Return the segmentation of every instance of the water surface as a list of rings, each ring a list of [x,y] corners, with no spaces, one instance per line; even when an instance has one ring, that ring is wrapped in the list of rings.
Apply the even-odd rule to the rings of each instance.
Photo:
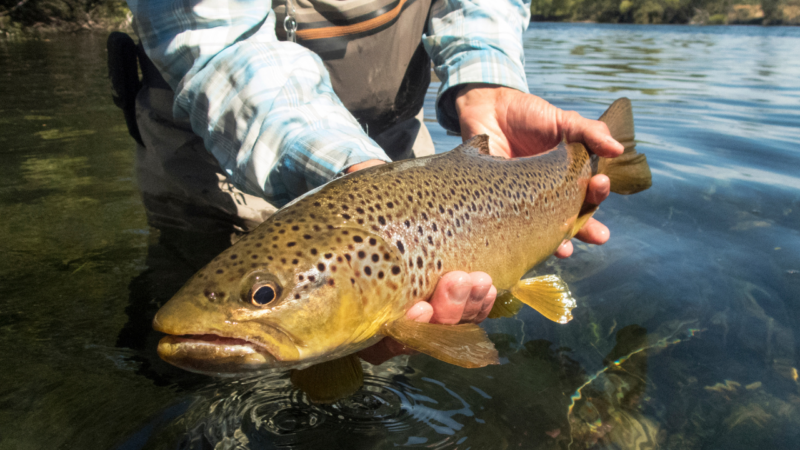
[[[654,174],[653,188],[636,196],[607,199],[597,216],[612,229],[612,241],[601,247],[579,245],[570,260],[545,262],[536,272],[562,274],[579,301],[574,320],[566,326],[550,323],[531,310],[484,324],[501,352],[503,366],[474,370],[458,369],[420,355],[372,369],[363,390],[355,397],[327,407],[312,406],[281,376],[222,381],[185,373],[160,362],[154,350],[158,337],[148,326],[155,311],[203,261],[227,245],[224,239],[149,229],[134,178],[134,149],[105,81],[105,50],[103,36],[63,36],[44,41],[0,43],[0,237],[0,449],[65,448],[254,448],[363,449],[404,448],[493,449],[516,448],[644,448],[705,449],[796,448],[800,432],[800,397],[797,350],[800,321],[800,152],[800,28],[572,25],[534,24],[525,36],[526,66],[531,92],[594,119],[618,96],[633,100],[639,150],[647,154]],[[459,141],[429,121],[439,152],[453,148]],[[425,106],[432,112],[435,84]]]

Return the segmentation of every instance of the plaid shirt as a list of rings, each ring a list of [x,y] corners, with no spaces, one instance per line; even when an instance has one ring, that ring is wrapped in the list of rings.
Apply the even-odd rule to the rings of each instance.
[[[127,0],[136,20],[136,29],[147,53],[175,92],[174,115],[177,119],[189,119],[194,132],[203,138],[205,145],[238,188],[279,205],[334,178],[349,166],[372,159],[389,160],[382,149],[367,136],[333,91],[327,71],[318,55],[297,44],[279,41],[275,34],[275,14],[267,0]],[[428,28],[431,34],[421,37],[441,83],[439,99],[447,89],[461,84],[478,82],[503,85],[527,92],[521,36],[529,24],[531,0],[434,0]],[[437,118],[446,129],[458,130],[458,122],[452,106],[437,101]]]

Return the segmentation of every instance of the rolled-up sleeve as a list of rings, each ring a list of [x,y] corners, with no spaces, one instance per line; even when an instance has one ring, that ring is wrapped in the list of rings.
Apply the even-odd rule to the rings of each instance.
[[[432,59],[435,73],[441,81],[436,107],[437,119],[442,126],[451,131],[459,131],[459,122],[456,114],[451,95],[446,95],[451,88],[468,83],[486,83],[500,85],[529,92],[524,69],[524,56],[522,37],[530,22],[530,1],[506,0],[438,0],[433,5],[428,26],[429,34],[422,39],[425,47]]]
[[[204,140],[205,145],[237,187],[279,205],[332,179],[349,166],[372,159],[390,161],[381,148],[367,136],[333,91],[328,73],[321,60],[316,54],[296,44],[278,41],[274,31],[275,17],[269,1],[182,0],[177,1],[129,0],[138,33],[146,52],[175,92],[173,113],[176,119],[190,121],[193,131]]]

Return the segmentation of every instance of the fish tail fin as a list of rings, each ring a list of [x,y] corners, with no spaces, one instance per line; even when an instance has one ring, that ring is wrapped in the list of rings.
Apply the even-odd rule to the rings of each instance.
[[[652,178],[650,169],[645,155],[637,152],[635,146],[635,138],[632,108],[630,100],[624,97],[615,101],[603,114],[599,119],[607,125],[613,138],[622,144],[625,149],[621,156],[614,158],[597,157],[595,173],[607,175],[611,182],[611,191],[623,195],[633,194],[648,189],[652,184]]]

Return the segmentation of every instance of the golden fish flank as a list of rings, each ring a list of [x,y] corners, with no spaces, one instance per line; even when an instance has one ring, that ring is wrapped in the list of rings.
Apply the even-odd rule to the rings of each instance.
[[[613,160],[591,157],[581,144],[563,144],[543,155],[509,160],[488,156],[488,138],[480,135],[446,154],[375,167],[343,177],[285,207],[198,272],[156,315],[154,328],[168,334],[159,345],[159,354],[169,362],[189,370],[216,374],[237,373],[276,367],[302,368],[349,355],[389,335],[424,353],[464,367],[476,367],[497,362],[496,350],[477,325],[454,326],[418,324],[404,320],[405,313],[417,300],[429,298],[442,274],[454,270],[488,272],[497,288],[559,322],[569,321],[574,304],[564,283],[556,277],[519,281],[526,272],[553,253],[563,239],[572,237],[597,208],[581,208],[591,174],[607,173],[612,181],[612,191],[627,194],[648,188],[651,176],[644,156],[635,152],[630,102],[621,98],[602,116],[615,138],[626,146],[626,154]]]

